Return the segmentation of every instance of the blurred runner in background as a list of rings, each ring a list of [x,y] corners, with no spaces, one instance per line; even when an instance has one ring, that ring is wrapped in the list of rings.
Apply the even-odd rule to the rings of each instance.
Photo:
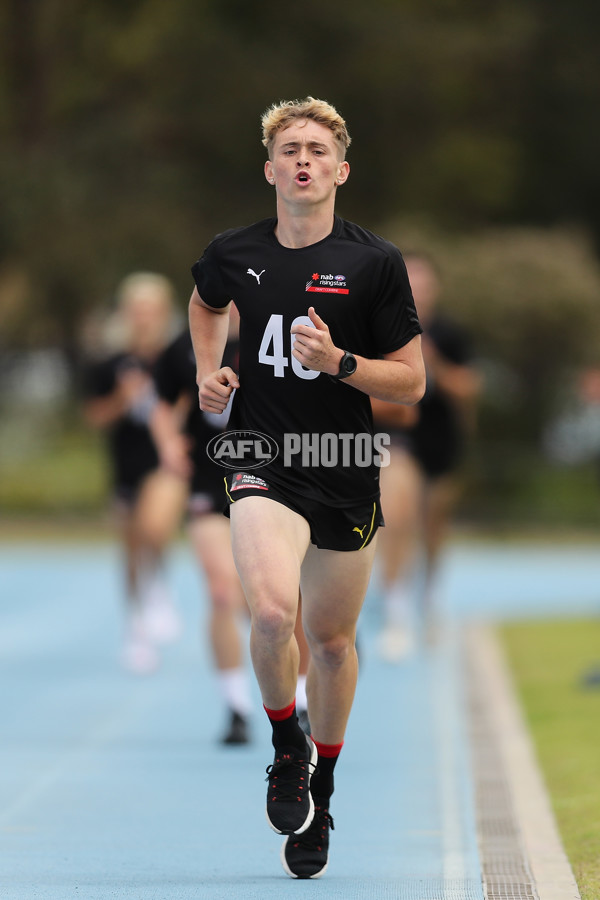
[[[159,397],[152,419],[152,429],[162,466],[189,486],[189,533],[196,558],[206,581],[210,606],[208,631],[220,693],[229,718],[221,741],[226,744],[244,744],[250,740],[249,716],[253,710],[243,644],[248,610],[235,566],[230,542],[229,521],[222,514],[225,503],[224,477],[229,471],[216,464],[206,452],[208,442],[227,427],[229,407],[219,416],[200,411],[197,398],[196,366],[190,334],[186,328],[163,353],[155,368],[155,381]],[[229,321],[229,334],[223,358],[223,365],[238,366],[239,315],[232,304]],[[302,659],[304,674],[299,687],[299,710],[306,716],[306,673],[308,662],[308,651],[304,640]]]
[[[405,260],[418,315],[423,328],[422,345],[427,374],[426,394],[416,407],[402,407],[377,400],[371,401],[377,430],[386,431],[392,436],[390,465],[381,469],[381,488],[386,527],[381,530],[378,547],[378,559],[383,601],[383,626],[380,636],[380,656],[391,662],[399,662],[414,649],[416,638],[416,612],[423,616],[426,633],[431,639],[435,635],[439,610],[436,598],[436,577],[439,560],[460,488],[458,473],[468,439],[474,430],[477,398],[481,388],[480,376],[472,363],[470,339],[465,329],[436,308],[441,287],[436,267],[426,255],[407,253]],[[415,607],[416,565],[422,551],[422,570],[419,591],[420,602]]]
[[[155,369],[155,382],[159,398],[153,413],[152,429],[162,466],[185,484],[188,495],[189,533],[195,555],[205,579],[210,603],[209,634],[220,692],[228,712],[228,724],[221,741],[226,744],[243,744],[249,741],[249,716],[252,710],[248,673],[245,668],[241,629],[246,606],[231,552],[229,524],[222,514],[224,503],[223,469],[207,455],[206,448],[209,441],[226,428],[229,410],[218,416],[207,416],[200,411],[197,401],[196,368],[190,335],[186,328],[169,346],[160,358]],[[238,350],[237,340],[238,318],[233,312],[230,318],[229,338],[224,356],[232,364],[236,363]]]
[[[165,575],[165,550],[180,520],[187,489],[180,479],[158,466],[158,457],[149,429],[149,421],[157,400],[153,379],[153,370],[157,359],[172,335],[175,323],[174,295],[170,282],[159,274],[139,272],[128,275],[117,289],[117,310],[107,323],[106,341],[113,353],[89,366],[85,380],[85,417],[90,424],[105,431],[119,528],[125,556],[126,604],[126,624],[121,660],[126,669],[137,674],[151,674],[159,664],[158,645],[174,640],[180,635],[180,622]]]

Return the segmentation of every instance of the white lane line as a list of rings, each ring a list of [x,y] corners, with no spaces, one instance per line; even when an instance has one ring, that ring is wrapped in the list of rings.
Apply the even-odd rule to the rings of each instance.
[[[469,885],[470,892],[476,889],[478,898],[483,899],[483,891],[473,885],[473,856],[477,854],[475,832],[469,836],[468,819],[470,810],[474,818],[474,803],[470,788],[469,752],[458,655],[458,638],[455,626],[448,625],[437,653],[438,659],[433,671],[435,682],[432,690],[435,720],[435,730],[439,764],[443,868],[445,886],[442,900],[451,900],[456,897],[456,884],[462,882]]]

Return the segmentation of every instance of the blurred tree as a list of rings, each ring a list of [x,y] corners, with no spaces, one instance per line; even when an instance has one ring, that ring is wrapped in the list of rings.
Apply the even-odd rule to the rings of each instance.
[[[500,440],[503,432],[534,447],[554,391],[569,365],[597,338],[598,275],[586,230],[600,247],[600,118],[600,7],[591,0],[487,0],[375,0],[367,6],[357,0],[307,0],[298,10],[267,0],[0,0],[0,349],[60,346],[76,359],[82,319],[109,299],[124,273],[139,268],[163,271],[175,282],[184,303],[192,286],[188,268],[214,233],[273,213],[273,195],[261,176],[260,113],[274,100],[314,94],[332,101],[347,118],[353,141],[350,151],[352,179],[339,198],[339,212],[406,244],[406,230],[387,224],[401,215],[417,222],[448,273],[448,301],[471,322],[479,350],[496,366],[483,414],[487,440]]]
[[[600,81],[597,48],[600,14],[590,0],[575,0],[567,7],[552,0],[400,0],[376,0],[367,9],[356,0],[306,1],[301,10],[284,10],[272,0],[255,5],[238,0],[7,0],[0,0],[0,276],[25,286],[17,315],[11,315],[12,341],[60,340],[73,347],[81,314],[107,298],[124,272],[139,267],[164,270],[178,285],[185,299],[190,288],[189,266],[215,231],[272,213],[272,197],[260,174],[264,155],[259,139],[259,115],[272,100],[311,93],[332,100],[347,117],[354,142],[351,149],[352,182],[340,197],[340,212],[376,227],[399,211],[427,216],[449,230],[468,230],[493,223],[578,221],[600,232],[597,165],[600,146],[596,111]]]
[[[531,0],[530,7],[537,23],[525,79],[522,86],[524,95],[522,141],[526,159],[520,193],[521,203],[515,207],[514,215],[542,222],[569,220],[585,222],[592,230],[600,247],[600,173],[597,161],[600,157],[600,118],[597,113],[600,103],[600,6],[592,0],[580,0],[566,4],[556,0]]]

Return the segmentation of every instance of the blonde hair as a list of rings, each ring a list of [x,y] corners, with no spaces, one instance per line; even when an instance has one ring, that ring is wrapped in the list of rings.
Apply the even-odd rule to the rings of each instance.
[[[139,294],[152,294],[167,307],[173,306],[175,299],[174,289],[169,279],[158,273],[141,271],[132,273],[124,278],[117,287],[116,294],[117,306],[125,309]]]
[[[107,350],[115,352],[131,349],[132,345],[141,340],[150,340],[160,348],[173,336],[178,325],[175,290],[169,279],[163,275],[152,272],[139,271],[126,276],[119,284],[115,293],[116,307],[104,322],[104,343]],[[132,325],[131,314],[139,308],[154,309],[153,324],[144,326],[144,333],[134,332],[135,324]]]
[[[309,119],[328,128],[340,146],[343,158],[351,142],[347,129],[345,121],[333,106],[327,102],[309,96],[302,100],[284,101],[274,104],[266,110],[262,117],[263,144],[267,149],[270,157],[275,137],[280,131],[288,127],[297,119]]]

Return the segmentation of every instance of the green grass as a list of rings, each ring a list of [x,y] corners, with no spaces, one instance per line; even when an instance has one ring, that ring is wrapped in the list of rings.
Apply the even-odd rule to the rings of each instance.
[[[0,467],[0,508],[6,513],[29,515],[67,513],[73,514],[98,513],[106,504],[109,487],[106,457],[102,441],[94,432],[80,428],[59,430],[48,433],[34,431],[30,434],[19,434],[11,453],[2,459]]]
[[[582,674],[595,665],[600,666],[600,620],[590,620],[513,624],[502,628],[501,634],[535,744],[539,761],[549,790],[563,842],[584,900],[597,900],[600,896],[600,685],[594,689],[582,687]]]

